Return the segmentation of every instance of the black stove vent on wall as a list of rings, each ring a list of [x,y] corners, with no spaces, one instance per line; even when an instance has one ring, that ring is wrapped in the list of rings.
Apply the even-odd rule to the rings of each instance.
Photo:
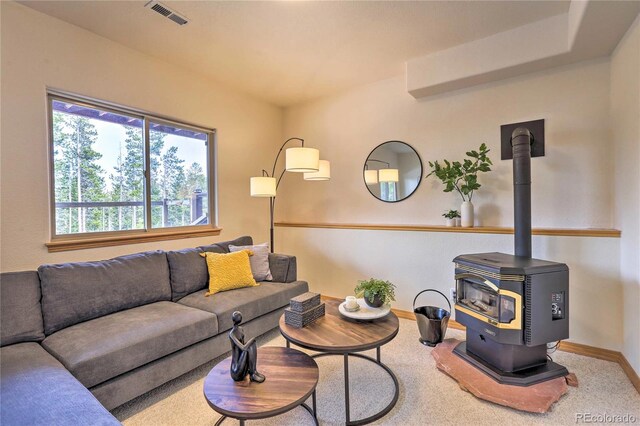
[[[461,343],[454,349],[455,353],[501,383],[525,386],[568,375],[566,368],[550,360],[547,355],[547,343],[566,339],[569,335],[569,270],[565,264],[532,258],[531,231],[531,157],[534,150],[538,156],[544,155],[544,120],[539,121],[503,126],[503,159],[505,144],[504,139],[505,127],[510,126],[509,144],[512,152],[505,158],[513,158],[514,204],[514,235],[515,255],[500,253],[486,253],[462,255],[455,258],[456,298],[455,304],[456,320],[466,326],[466,341]]]

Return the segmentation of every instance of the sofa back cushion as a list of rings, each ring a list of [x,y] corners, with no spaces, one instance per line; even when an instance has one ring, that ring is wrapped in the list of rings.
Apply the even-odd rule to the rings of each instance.
[[[43,265],[38,268],[42,291],[42,308],[45,334],[49,335],[63,328],[85,321],[112,313],[154,302],[171,300],[170,276],[166,254],[162,250],[128,255],[102,261],[71,263],[52,265]]]
[[[172,300],[176,301],[187,295],[207,287],[208,281],[208,274],[206,262],[199,254],[203,252],[198,248],[188,248],[183,250],[167,252],[167,258],[170,269],[170,276],[172,292]]]
[[[41,297],[40,280],[36,271],[27,271],[23,272],[0,273],[0,347],[16,343],[35,341],[40,341],[44,339],[44,334],[42,314],[40,302]]]
[[[248,236],[242,236],[233,240],[216,243],[209,245],[199,247],[202,251],[220,253],[230,253],[229,245],[240,246],[244,246],[253,245],[253,241],[252,237]]]
[[[274,281],[277,282],[289,283],[297,280],[297,260],[295,256],[281,254],[269,253],[269,267]]]
[[[240,245],[240,243],[247,243],[252,244],[252,238],[249,236],[243,236],[234,240],[221,242],[199,247],[167,252],[167,258],[170,269],[170,276],[172,292],[172,300],[176,301],[189,294],[206,288],[209,282],[209,278],[206,261],[199,253],[204,252],[229,253],[229,245]]]

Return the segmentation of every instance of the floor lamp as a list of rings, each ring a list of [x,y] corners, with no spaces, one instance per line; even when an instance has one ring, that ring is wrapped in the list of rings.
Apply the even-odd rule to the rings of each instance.
[[[272,254],[274,251],[274,212],[277,190],[285,172],[291,172],[304,173],[304,180],[330,180],[330,162],[328,161],[319,159],[319,150],[312,148],[305,147],[303,139],[294,137],[286,140],[280,148],[275,158],[270,175],[264,168],[261,176],[250,178],[250,193],[252,197],[266,197],[270,198],[270,247]],[[279,157],[287,144],[292,141],[299,141],[302,146],[285,149],[285,168],[276,179],[276,169]]]
[[[376,184],[380,182],[399,182],[399,173],[398,169],[394,169],[390,168],[390,164],[391,163],[375,159],[367,159],[365,162],[365,169],[364,173],[365,179],[365,184],[370,185]],[[385,164],[387,167],[383,169],[369,169],[367,162],[376,162]]]

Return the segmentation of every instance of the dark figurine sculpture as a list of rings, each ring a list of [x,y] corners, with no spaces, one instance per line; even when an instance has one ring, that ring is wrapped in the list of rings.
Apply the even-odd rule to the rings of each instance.
[[[250,380],[254,382],[261,383],[265,381],[265,376],[260,373],[256,370],[257,360],[257,345],[254,337],[245,342],[245,336],[243,328],[239,325],[242,320],[242,315],[239,311],[235,311],[232,315],[234,325],[229,334],[232,347],[232,359],[230,369],[230,375],[234,381],[243,381],[248,373],[250,376]]]

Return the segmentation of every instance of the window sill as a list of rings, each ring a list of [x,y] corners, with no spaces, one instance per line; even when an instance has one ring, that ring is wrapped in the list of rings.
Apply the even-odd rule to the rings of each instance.
[[[45,244],[49,252],[57,252],[95,248],[124,245],[135,244],[158,241],[211,236],[215,236],[220,234],[222,228],[210,228],[198,230],[184,230],[165,232],[148,232],[140,234],[132,234],[103,237],[93,238],[89,237],[85,238],[67,239],[63,238],[46,243]]]

